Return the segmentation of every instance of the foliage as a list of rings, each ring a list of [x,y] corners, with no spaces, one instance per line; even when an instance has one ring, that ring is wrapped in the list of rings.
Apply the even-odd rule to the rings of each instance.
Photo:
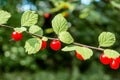
[[[82,4],[79,0],[71,1],[72,2],[62,0],[60,1],[53,0],[47,1],[42,1],[36,0],[32,2],[38,7],[36,14],[38,14],[38,23],[34,22],[34,24],[41,26],[43,30],[44,36],[48,36],[52,37],[57,35],[53,34],[54,29],[52,29],[51,24],[51,19],[53,19],[56,14],[61,13],[66,19],[69,24],[66,25],[68,29],[64,29],[67,30],[72,36],[75,42],[88,44],[94,46],[107,47],[107,50],[109,46],[114,50],[117,56],[114,57],[118,57],[119,47],[119,31],[120,33],[119,24],[120,21],[119,16],[120,18],[119,11],[119,0],[113,1],[115,0],[100,0],[100,2],[95,2],[97,1],[93,0],[92,1],[90,5],[86,5]],[[35,70],[35,71],[39,69],[45,69],[43,68],[55,70],[56,68],[60,69],[64,69],[69,68],[64,64],[68,64],[70,68],[74,65],[69,63],[75,62],[76,58],[74,58],[73,52],[69,52],[73,54],[65,54],[68,52],[59,52],[61,51],[56,52],[52,51],[49,47],[44,51],[40,51],[36,54],[32,55],[27,55],[24,50],[23,45],[24,47],[25,41],[32,37],[24,33],[24,38],[21,42],[17,42],[17,43],[10,41],[9,43],[10,37],[10,33],[13,30],[1,28],[0,31],[0,47],[1,45],[0,52],[0,64],[1,70],[5,71],[16,70],[16,69],[20,70],[21,68],[26,69]],[[13,0],[12,2],[8,0],[7,4],[6,2],[2,0],[0,4],[2,3],[1,9],[10,12],[12,15],[7,24],[13,26],[16,31],[24,32],[24,31],[28,30],[28,27],[24,28],[25,29],[21,28],[20,20],[22,13],[18,8],[16,10],[16,5],[21,4],[20,1]],[[114,35],[110,40],[112,39],[112,43],[108,44],[107,42],[107,46],[102,46],[103,44],[97,42],[97,39],[100,33],[104,31],[105,33],[110,32],[114,33],[116,36],[116,42],[114,43],[115,37]],[[90,77],[91,80],[96,76],[100,76],[95,73],[94,75],[94,71],[98,71],[98,67],[97,69],[92,68],[89,74],[87,71],[83,71],[85,72],[82,78],[82,80],[84,80],[89,77]],[[114,71],[110,70],[109,71],[109,67],[103,66],[100,64],[104,69],[101,69],[101,73],[105,72],[105,74],[109,74],[109,75],[112,74],[115,78],[119,77],[119,74],[118,76],[114,75]],[[91,59],[86,61],[91,62],[91,60],[97,60],[99,56],[99,55],[97,51],[93,52],[95,53]],[[50,18],[46,19],[45,17],[44,19],[44,13],[46,13],[46,12],[51,14]],[[78,60],[77,61],[77,67],[81,66],[85,64],[86,64]],[[85,69],[90,69],[89,66],[91,65],[87,65],[89,67],[85,68],[86,65],[83,68],[79,70],[81,71]],[[34,32],[37,34],[42,34],[42,32]],[[65,15],[66,12],[70,15],[66,17]],[[109,80],[110,77],[107,75],[107,79]],[[69,51],[73,51],[72,47]],[[115,46],[110,46],[113,44],[113,42]],[[118,74],[119,70],[115,72]],[[67,7],[63,6],[67,4]],[[97,63],[93,63],[96,64],[93,66],[97,65]],[[91,74],[92,75],[94,76],[92,78]],[[32,24],[31,23],[30,28]],[[9,32],[6,31],[9,30]],[[60,63],[59,64],[59,65],[56,64]],[[44,5],[39,5],[42,4]],[[27,26],[29,25],[24,25]],[[48,43],[49,45],[49,40]],[[69,46],[71,45],[66,45]],[[86,63],[89,64],[91,63]]]

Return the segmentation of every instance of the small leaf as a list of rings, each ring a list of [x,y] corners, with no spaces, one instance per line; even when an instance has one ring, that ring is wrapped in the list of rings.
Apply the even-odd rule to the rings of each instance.
[[[35,11],[28,11],[24,12],[21,18],[21,26],[31,26],[37,23],[38,18],[38,14],[35,13]]]
[[[70,45],[69,46],[65,46],[63,49],[62,47],[62,51],[72,51],[76,50],[76,46],[74,45]]]
[[[44,36],[45,37],[42,37],[43,42],[44,41],[48,41],[48,38]]]
[[[67,44],[70,44],[74,42],[74,39],[72,37],[69,32],[65,31],[61,32],[60,31],[59,37],[60,41]]]
[[[29,32],[35,34],[39,35],[43,35],[43,32],[42,28],[36,25],[34,25],[29,28]]]
[[[5,24],[11,16],[11,14],[6,11],[0,10],[0,25],[3,24]]]
[[[68,28],[68,23],[66,19],[61,15],[63,14],[59,14],[57,15],[56,15],[52,21],[52,26],[55,33],[58,34],[63,31],[66,31]]]
[[[76,50],[83,58],[85,60],[89,59],[93,54],[93,51],[91,49],[84,47],[78,47],[80,46],[76,47]]]
[[[45,33],[49,34],[54,32],[53,29],[54,28],[47,28],[46,30],[45,28]]]
[[[27,51],[28,53],[29,54],[34,54],[38,52],[40,50],[42,42],[39,38],[32,38],[28,40],[27,40],[25,44],[26,53]]]
[[[22,27],[18,28],[14,28],[15,31],[21,33],[27,30],[25,27]]]
[[[117,51],[109,49],[105,49],[104,52],[105,55],[109,58],[114,58],[114,59],[120,56],[120,55]]]
[[[113,45],[115,43],[116,39],[114,34],[110,32],[102,32],[98,38],[99,44],[100,46],[105,47],[109,47]]]

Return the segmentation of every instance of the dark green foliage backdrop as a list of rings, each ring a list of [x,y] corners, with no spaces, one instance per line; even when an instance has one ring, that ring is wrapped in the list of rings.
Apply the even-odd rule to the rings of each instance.
[[[48,42],[47,50],[46,48],[44,51],[40,51],[34,55],[28,55],[24,50],[24,46],[25,40],[32,36],[25,34],[24,33],[24,37],[22,41],[18,42],[11,41],[11,36],[12,30],[5,28],[0,28],[0,80],[53,80],[104,80],[119,80],[120,78],[120,69],[116,70],[112,70],[107,66],[103,65],[99,60],[99,54],[102,53],[98,51],[94,51],[94,55],[90,60],[84,61],[77,60],[73,52],[52,51],[49,47],[49,41]],[[51,19],[58,13],[62,13],[65,17],[70,23],[71,27],[70,25],[69,31],[73,36],[76,42],[87,44],[93,46],[98,46],[98,44],[97,39],[99,34],[103,31],[109,31],[115,33],[117,40],[117,41],[113,47],[110,48],[120,51],[120,46],[119,42],[120,38],[120,24],[119,26],[120,20],[120,0],[91,0],[91,2],[89,5],[84,3],[83,5],[82,1],[84,0],[27,0],[0,0],[0,8],[4,10],[6,10],[12,14],[12,18],[8,21],[7,25],[10,25],[14,27],[19,27],[20,25],[20,20],[22,12],[29,9],[37,11],[39,15],[39,23],[38,23],[44,30],[44,35],[54,37],[52,36],[56,37],[51,28]],[[44,13],[49,13],[52,15],[48,18],[44,18]],[[59,6],[64,4],[68,6],[68,8],[62,7]],[[70,14],[66,17],[65,14]]]

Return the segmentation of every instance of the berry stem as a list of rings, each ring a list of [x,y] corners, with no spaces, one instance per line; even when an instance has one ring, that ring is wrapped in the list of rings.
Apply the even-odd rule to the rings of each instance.
[[[91,46],[79,43],[75,42],[73,44],[78,46],[90,48],[95,50],[104,51],[104,49],[103,48]],[[37,37],[40,38],[44,37],[42,36],[28,32],[29,31],[25,31],[26,33]],[[13,29],[15,28],[7,25],[0,25],[0,27],[4,27],[12,29]],[[50,40],[58,40],[58,38],[46,37]]]

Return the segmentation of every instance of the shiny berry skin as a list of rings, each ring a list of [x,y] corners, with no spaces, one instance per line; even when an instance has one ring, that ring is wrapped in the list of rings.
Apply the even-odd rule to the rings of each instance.
[[[109,63],[113,60],[112,59],[107,57],[108,56],[103,55],[105,54],[103,52],[100,56],[100,62],[104,64],[104,65],[111,64]]]
[[[77,52],[74,52],[77,54],[75,54],[78,59],[80,60],[84,60],[82,56]]]
[[[22,33],[19,33],[15,31],[13,32],[12,33],[12,39],[15,41],[20,41],[22,38]]]
[[[116,62],[120,63],[120,57],[119,57],[115,59],[118,61]]]
[[[50,42],[50,48],[55,51],[59,50],[61,47],[61,42],[58,40],[54,40]]]
[[[110,68],[115,69],[115,70],[119,68],[119,62],[115,59],[114,58],[110,64]]]
[[[49,18],[50,17],[50,13],[45,13],[44,16],[45,18]]]
[[[42,41],[41,49],[39,50],[44,50],[47,46],[47,42],[43,40]]]

